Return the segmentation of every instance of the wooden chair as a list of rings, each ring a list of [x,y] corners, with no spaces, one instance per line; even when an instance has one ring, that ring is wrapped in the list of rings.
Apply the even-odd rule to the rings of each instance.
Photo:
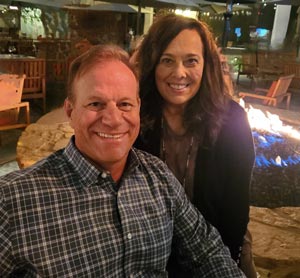
[[[22,100],[33,99],[42,99],[42,105],[44,114],[46,111],[46,79],[45,81],[46,64],[45,59],[28,59],[25,61],[20,65],[22,69],[21,69],[24,74],[26,75],[26,79],[24,81],[24,86],[23,91]]]
[[[289,87],[294,76],[294,74],[286,76],[284,76],[280,77],[277,81],[273,81],[273,82],[269,89],[259,88],[255,88],[255,93],[239,92],[239,97],[243,98],[245,97],[249,97],[258,99],[262,99],[264,105],[268,105],[276,107],[279,103],[283,102],[286,98],[286,108],[289,109],[290,105],[291,93],[287,91]],[[258,94],[260,93],[264,93],[264,95]]]
[[[25,75],[7,74],[0,74],[0,130],[6,130],[19,128],[23,128],[30,124],[30,110],[28,102],[21,102],[23,85],[24,83]],[[21,108],[25,108],[25,119],[21,119],[19,114]]]
[[[22,58],[4,59],[0,59],[0,67],[4,72],[12,74],[25,74],[26,78],[24,81],[24,85],[23,89],[22,100],[35,99],[42,99],[42,103],[44,114],[46,111],[46,60],[43,58],[38,58],[20,57]]]

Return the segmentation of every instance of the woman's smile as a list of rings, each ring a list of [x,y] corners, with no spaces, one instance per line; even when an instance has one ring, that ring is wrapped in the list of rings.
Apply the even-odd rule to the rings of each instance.
[[[187,30],[182,31],[172,40],[163,53],[160,58],[160,60],[155,70],[155,78],[157,89],[164,100],[166,105],[176,105],[185,106],[197,93],[201,84],[204,65],[203,52],[203,44],[196,30]]]
[[[188,87],[189,85],[188,83],[182,84],[168,83],[169,86],[173,89],[178,90],[182,90]]]

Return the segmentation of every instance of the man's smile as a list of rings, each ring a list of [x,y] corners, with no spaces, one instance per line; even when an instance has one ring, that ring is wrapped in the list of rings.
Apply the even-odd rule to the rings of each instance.
[[[123,136],[124,136],[125,133],[119,134],[111,134],[100,132],[99,132],[96,134],[100,137],[110,139],[119,139]]]

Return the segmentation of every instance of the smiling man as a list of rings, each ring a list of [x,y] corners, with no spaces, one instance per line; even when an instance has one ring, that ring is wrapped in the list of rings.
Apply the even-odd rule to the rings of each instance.
[[[134,72],[128,63],[128,54],[117,46],[104,45],[92,48],[74,61],[70,69],[68,84],[68,95],[64,107],[75,133],[67,146],[29,168],[8,174],[0,179],[0,277],[102,277],[109,278],[140,277],[168,277],[166,266],[173,246],[180,251],[176,256],[192,277],[244,277],[233,260],[215,228],[209,225],[188,200],[181,185],[162,161],[155,157],[131,147],[139,132],[139,116],[140,100],[138,94],[138,83]]]
[[[102,169],[109,172],[115,181],[119,180],[123,172],[127,159],[127,155],[139,132],[140,121],[139,116],[140,100],[138,94],[137,80],[132,70],[122,61],[108,57],[113,54],[106,53],[107,57],[101,57],[102,53],[99,53],[99,58],[88,55],[82,62],[80,59],[74,62],[73,69],[78,69],[76,73],[71,72],[69,82],[69,95],[65,103],[65,109],[75,133],[75,146],[98,168],[100,164]]]

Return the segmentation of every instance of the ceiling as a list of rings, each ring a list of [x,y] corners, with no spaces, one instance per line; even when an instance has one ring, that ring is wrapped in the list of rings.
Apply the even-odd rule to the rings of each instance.
[[[60,8],[67,8],[71,9],[76,7],[79,8],[86,8],[94,10],[109,10],[113,11],[134,12],[134,7],[128,5],[134,5],[141,9],[146,6],[150,7],[161,8],[187,8],[193,10],[202,10],[201,8],[209,5],[213,5],[218,10],[222,10],[224,5],[232,3],[236,7],[238,3],[245,7],[247,10],[247,5],[252,4],[259,3],[287,5],[296,5],[300,6],[300,0],[106,0],[105,2],[101,1],[93,0],[0,0],[0,4],[6,4],[4,5],[14,4],[18,3],[22,5],[27,4],[53,7]]]

